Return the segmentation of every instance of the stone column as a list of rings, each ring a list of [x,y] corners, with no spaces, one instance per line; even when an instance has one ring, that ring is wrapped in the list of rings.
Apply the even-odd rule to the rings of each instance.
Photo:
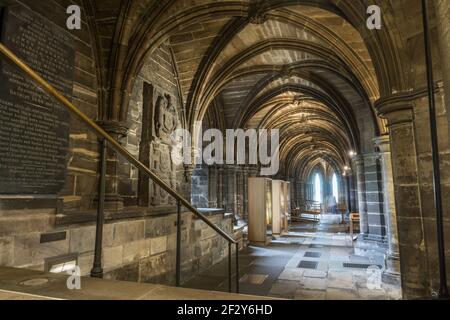
[[[450,11],[450,2],[447,0],[434,0],[430,2],[432,2],[435,8],[436,16],[436,21],[438,32],[439,46],[441,58],[440,65],[443,74],[445,91],[446,110],[448,111],[450,107],[450,64],[447,62],[450,61],[450,25],[449,21]]]
[[[106,185],[105,205],[105,209],[110,210],[120,210],[124,208],[124,200],[119,191],[120,185],[120,166],[121,164],[117,155],[117,153],[108,148],[107,151]],[[97,121],[98,125],[102,127],[108,134],[118,141],[126,137],[128,132],[128,128],[124,125],[116,121]]]
[[[348,207],[348,209],[352,212],[358,212],[357,198],[356,194],[358,190],[355,190],[355,184],[354,182],[355,178],[353,172],[351,172],[344,176],[343,179],[345,188],[344,189],[350,194],[346,194],[344,195],[345,199],[345,203],[347,203]],[[348,203],[349,198],[350,202]]]
[[[236,169],[236,207],[236,211],[235,213],[242,217],[243,213],[244,190],[244,189],[242,169],[240,167]]]
[[[291,177],[289,178],[290,186],[290,196],[291,208],[292,206],[291,204],[296,202],[296,183],[295,185],[296,179]]]
[[[348,177],[350,181],[350,187],[351,195],[350,193],[351,207],[353,212],[359,212],[359,206],[357,192],[357,185],[356,178],[354,174],[352,174]]]
[[[208,202],[209,208],[217,208],[218,206],[217,186],[218,182],[218,171],[216,166],[212,166],[208,167],[209,171],[208,188]]]
[[[428,285],[428,280],[427,256],[423,226],[419,184],[415,130],[413,120],[413,107],[410,97],[397,95],[377,102],[377,107],[379,115],[388,119],[390,135],[394,189],[398,227],[398,234],[402,285],[404,298],[409,299],[429,296]]]
[[[390,138],[386,135],[375,139],[375,142],[379,149],[382,158],[383,176],[383,187],[385,210],[385,217],[387,222],[388,232],[388,242],[389,248],[386,263],[386,269],[383,275],[383,281],[387,283],[396,284],[400,284],[400,258],[398,238],[397,220],[397,216],[394,191],[393,170],[392,166],[391,151]]]
[[[187,199],[191,199],[192,191],[192,179],[195,169],[195,164],[191,164],[187,165],[185,163],[177,174],[177,179],[181,179],[180,180],[180,183],[177,183],[177,191],[183,196]],[[176,205],[176,201],[173,197],[169,197],[169,200],[172,205]],[[184,180],[182,184],[181,182],[182,180]]]
[[[309,185],[300,181],[299,179],[296,179],[296,189],[295,200],[297,205],[300,205],[303,199],[304,200],[310,199],[311,195],[311,191]]]
[[[220,208],[224,208],[224,189],[223,191],[224,182],[223,180],[224,170],[222,166],[218,166],[217,171],[217,188],[216,186],[217,194],[217,207]]]
[[[247,221],[248,221],[248,170],[249,169],[245,168],[243,170],[243,219]]]
[[[237,201],[236,192],[237,188],[236,173],[236,168],[233,166],[227,166],[226,168],[227,180],[227,192],[226,211],[230,213],[236,214],[237,212]]]
[[[385,217],[382,174],[381,165],[381,157],[378,153],[376,153],[363,155],[364,161],[365,196],[367,211],[367,219],[368,231],[365,239],[381,242],[387,241],[386,237],[387,235],[387,230]]]
[[[359,155],[360,156],[356,156],[352,159],[353,163],[353,167],[356,172],[356,176],[358,195],[358,203],[360,218],[360,233],[365,237],[368,233],[368,224],[367,209],[365,187],[364,162],[363,157]]]

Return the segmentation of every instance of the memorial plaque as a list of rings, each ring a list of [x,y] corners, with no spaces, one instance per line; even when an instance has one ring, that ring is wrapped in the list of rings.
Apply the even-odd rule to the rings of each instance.
[[[2,58],[0,65],[0,194],[56,194],[64,187],[69,140],[69,128],[70,114],[54,98],[49,96],[36,86],[24,73]],[[67,31],[21,5],[13,5],[2,10],[0,40],[12,51],[68,98],[72,97],[74,69],[74,40]]]

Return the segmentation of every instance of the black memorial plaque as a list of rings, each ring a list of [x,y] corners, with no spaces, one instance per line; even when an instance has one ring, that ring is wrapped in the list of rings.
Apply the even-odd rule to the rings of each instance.
[[[1,59],[0,68],[0,194],[56,194],[64,187],[69,140],[69,128],[70,114],[55,99],[49,96],[40,89],[21,71],[4,59]],[[67,31],[21,5],[15,5],[2,9],[1,41],[13,52],[22,59],[70,100],[73,92],[74,60],[75,55],[73,38]]]

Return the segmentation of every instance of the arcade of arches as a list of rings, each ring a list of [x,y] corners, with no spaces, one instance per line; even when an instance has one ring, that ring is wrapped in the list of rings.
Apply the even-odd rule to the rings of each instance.
[[[247,247],[245,229],[235,223],[235,216],[243,226],[248,218],[248,178],[259,176],[259,167],[251,165],[175,165],[171,160],[171,132],[179,127],[193,132],[196,123],[201,121],[203,129],[280,129],[280,169],[271,179],[290,181],[291,207],[299,206],[307,200],[319,200],[326,208],[329,197],[334,196],[336,204],[360,214],[360,235],[353,245],[370,244],[383,251],[383,282],[400,286],[405,299],[433,296],[439,289],[438,258],[424,41],[420,0],[134,0],[74,0],[81,8],[82,30],[61,31],[69,34],[73,63],[71,101],[163,180],[204,212],[211,221],[240,239],[242,247]],[[99,143],[97,137],[74,117],[70,122],[69,148],[64,187],[51,196],[32,196],[0,191],[0,266],[49,271],[53,257],[75,256],[83,275],[89,275],[94,258],[97,187],[99,179]],[[121,157],[110,151],[107,158],[106,195],[106,220],[103,236],[103,266],[105,278],[174,285],[176,242],[176,201]],[[447,264],[450,260],[450,118],[448,112],[450,92],[450,0],[429,0],[431,35],[440,154]],[[182,238],[182,280],[191,279],[226,258],[228,251],[227,243],[187,211],[183,215]],[[1,0],[0,7],[33,13],[56,28],[65,28],[67,1]],[[375,3],[381,8],[382,28],[370,31],[366,25],[367,7]],[[48,234],[65,234],[61,238],[43,241]]]

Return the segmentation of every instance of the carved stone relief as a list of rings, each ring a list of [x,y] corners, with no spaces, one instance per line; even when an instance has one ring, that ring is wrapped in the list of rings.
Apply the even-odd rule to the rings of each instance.
[[[177,188],[176,179],[176,175],[177,169],[172,160],[172,144],[171,135],[180,125],[180,121],[177,108],[172,102],[172,97],[168,94],[159,92],[152,86],[151,98],[146,107],[144,102],[143,113],[149,112],[151,116],[143,118],[148,121],[143,121],[143,132],[151,133],[141,137],[141,147],[147,145],[149,148],[140,148],[140,155],[141,161],[149,164],[151,169],[164,181],[173,188]],[[174,203],[173,199],[169,196],[167,192],[151,181],[147,182],[145,177],[140,177],[141,185],[148,183],[148,188],[141,188],[139,193],[140,205],[144,206],[151,205],[165,205]],[[148,90],[148,84],[145,89]]]

